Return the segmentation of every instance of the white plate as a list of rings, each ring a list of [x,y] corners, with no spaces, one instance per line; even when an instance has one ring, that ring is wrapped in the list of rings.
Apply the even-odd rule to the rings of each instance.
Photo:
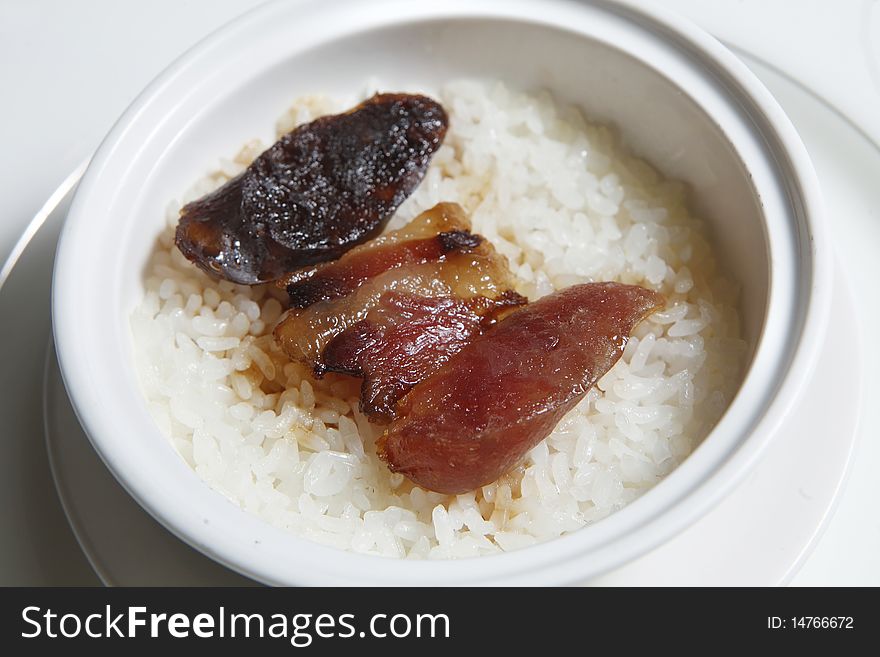
[[[791,416],[758,468],[729,498],[696,525],[648,555],[593,582],[606,585],[629,584],[772,584],[788,582],[826,524],[845,477],[856,434],[860,387],[828,386],[826,381],[853,380],[853,363],[860,362],[855,312],[847,286],[838,271],[834,296],[834,321],[828,346],[809,392]],[[72,525],[90,561],[105,582],[117,584],[221,584],[247,581],[205,558],[169,534],[139,508],[118,485],[94,453],[74,418],[50,351],[46,374],[46,438],[58,488]],[[783,91],[782,102],[797,103],[800,117],[829,112],[819,101],[757,62],[749,61],[773,92]],[[824,168],[823,187],[830,209],[846,201],[838,195],[849,175],[846,153],[824,153],[837,160]],[[837,117],[832,127],[826,122],[799,124],[809,147],[811,129],[853,131],[852,127]],[[819,409],[835,408],[833,415]]]
[[[864,401],[859,419],[860,439],[852,465],[852,472],[835,514],[815,551],[791,583],[799,585],[838,585],[851,586],[880,585],[880,527],[876,506],[880,493],[880,480],[877,476],[880,458],[880,380],[871,373],[880,363],[880,342],[872,337],[880,321],[880,306],[875,302],[880,271],[877,247],[880,242],[880,188],[877,184],[877,175],[880,170],[880,143],[869,136],[878,134],[880,119],[870,126],[848,122],[831,104],[849,109],[853,99],[834,96],[827,105],[805,96],[803,89],[767,67],[750,61],[752,68],[763,78],[784,107],[802,135],[814,162],[827,202],[830,234],[855,300],[856,321],[864,338],[857,359],[842,363],[842,378],[825,381],[827,388],[844,386],[854,393],[859,389],[855,377],[859,368],[863,368],[862,395]],[[833,427],[826,434],[822,448],[831,447],[844,437]],[[827,413],[840,420],[844,417],[835,407],[826,405]]]
[[[72,536],[54,490],[42,439],[42,369],[40,365],[51,330],[49,318],[49,299],[54,251],[61,219],[66,212],[66,193],[78,177],[72,175],[72,180],[48,201],[32,225],[37,226],[41,219],[51,214],[49,224],[29,239],[23,235],[20,244],[28,246],[13,268],[4,266],[0,272],[0,371],[0,417],[3,421],[0,445],[0,540],[0,582],[4,585],[82,585],[95,583],[96,579]]]

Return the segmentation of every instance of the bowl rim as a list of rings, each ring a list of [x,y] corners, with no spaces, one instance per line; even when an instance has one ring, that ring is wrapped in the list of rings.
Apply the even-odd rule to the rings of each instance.
[[[277,529],[237,508],[208,487],[174,454],[192,482],[177,476],[175,485],[193,495],[194,506],[175,504],[176,496],[143,476],[114,437],[120,420],[112,417],[94,377],[97,371],[82,349],[84,334],[76,301],[78,259],[83,257],[81,228],[102,200],[101,181],[134,123],[155,97],[167,92],[169,84],[234,35],[302,7],[316,10],[317,0],[302,0],[292,3],[277,0],[258,7],[229,22],[191,48],[154,79],[124,112],[101,144],[79,186],[59,241],[52,291],[53,329],[63,378],[74,409],[94,448],[118,481],[141,506],[174,534],[210,557],[246,575],[270,584],[349,584],[568,583],[587,574],[594,576],[651,549],[698,519],[732,490],[758,459],[811,376],[825,332],[830,305],[832,267],[817,178],[804,145],[780,106],[749,69],[720,43],[692,23],[665,9],[641,7],[631,0],[553,0],[556,6],[589,7],[645,27],[658,39],[666,39],[699,60],[746,104],[764,139],[773,140],[772,151],[789,184],[787,192],[809,240],[810,279],[801,312],[800,331],[789,362],[759,417],[737,432],[741,440],[724,446],[709,439],[722,428],[732,433],[729,411],[691,457],[646,495],[597,524],[529,548],[475,559],[407,561],[386,559],[338,550]],[[371,3],[373,12],[380,5],[415,20],[463,17],[517,19],[560,28],[549,16],[536,16],[536,2],[479,0],[426,1],[417,5],[396,0]],[[296,564],[278,563],[279,545],[297,549]],[[655,516],[644,500],[658,501],[663,493],[668,504]],[[781,291],[772,280],[767,315]],[[760,339],[752,362],[771,347]],[[741,386],[741,391],[755,379],[749,371]],[[707,462],[713,466],[708,472],[699,472]],[[228,530],[234,521],[241,531]],[[567,28],[588,37],[582,29]]]

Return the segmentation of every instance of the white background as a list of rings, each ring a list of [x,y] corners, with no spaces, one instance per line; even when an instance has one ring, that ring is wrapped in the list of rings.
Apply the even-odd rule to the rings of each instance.
[[[5,258],[23,228],[51,192],[98,144],[117,116],[151,78],[198,39],[234,17],[261,2],[254,0],[89,0],[1,0],[0,5],[0,113],[0,263]],[[880,1],[876,0],[645,0],[645,4],[660,5],[679,11],[722,39],[767,60],[813,90],[855,122],[875,143],[880,144]],[[880,499],[880,437],[863,428],[857,459],[835,518],[794,584],[880,585],[880,514],[875,506]],[[869,406],[876,401],[876,384],[866,397]]]

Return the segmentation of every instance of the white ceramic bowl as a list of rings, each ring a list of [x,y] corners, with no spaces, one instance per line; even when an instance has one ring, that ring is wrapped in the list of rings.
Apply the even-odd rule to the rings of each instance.
[[[79,417],[99,455],[130,494],[161,523],[205,554],[259,581],[276,584],[555,584],[581,581],[635,557],[679,532],[718,502],[752,467],[808,378],[823,338],[830,298],[830,248],[822,227],[818,185],[803,145],[776,102],[747,69],[714,39],[679,17],[618,2],[445,0],[397,1],[274,2],[236,20],[193,48],[161,75],[131,105],[101,145],[79,187],[59,244],[53,292],[54,330],[64,380]],[[244,512],[207,487],[183,462],[150,418],[133,369],[129,315],[143,295],[143,270],[169,202],[210,168],[212,162],[256,135],[271,143],[274,121],[298,94],[320,91],[349,97],[374,75],[390,90],[434,89],[447,79],[465,76],[495,77],[522,88],[546,88],[583,108],[591,118],[617,125],[631,148],[667,173],[693,185],[693,208],[708,220],[723,264],[743,286],[742,313],[745,335],[751,345],[749,373],[728,411],[704,443],[675,471],[643,497],[607,519],[562,538],[503,555],[453,561],[397,561],[337,551],[285,533]]]

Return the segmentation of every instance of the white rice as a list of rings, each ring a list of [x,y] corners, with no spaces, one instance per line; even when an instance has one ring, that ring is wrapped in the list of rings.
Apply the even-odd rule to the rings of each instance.
[[[150,266],[145,298],[131,318],[136,365],[151,412],[180,455],[206,483],[239,506],[284,529],[342,549],[399,558],[456,558],[513,550],[576,530],[607,516],[644,493],[682,462],[717,422],[738,386],[745,346],[739,335],[735,286],[719,276],[700,221],[687,212],[684,188],[623,151],[612,130],[587,123],[576,110],[557,104],[548,94],[518,94],[501,85],[457,80],[438,94],[450,116],[451,129],[420,187],[391,220],[393,229],[439,201],[458,201],[471,215],[474,227],[506,255],[519,279],[518,291],[533,299],[578,282],[613,280],[654,288],[667,295],[669,306],[640,325],[620,361],[515,471],[476,492],[451,497],[422,490],[387,470],[374,453],[377,431],[357,410],[358,382],[341,376],[315,382],[300,366],[289,362],[273,343],[271,331],[281,314],[285,295],[268,286],[250,288],[208,279],[172,246],[180,204],[173,204]],[[239,172],[264,147],[254,142],[191,190],[180,202],[195,199]],[[278,125],[279,134],[319,115],[344,109],[345,105],[320,96],[300,99]]]

